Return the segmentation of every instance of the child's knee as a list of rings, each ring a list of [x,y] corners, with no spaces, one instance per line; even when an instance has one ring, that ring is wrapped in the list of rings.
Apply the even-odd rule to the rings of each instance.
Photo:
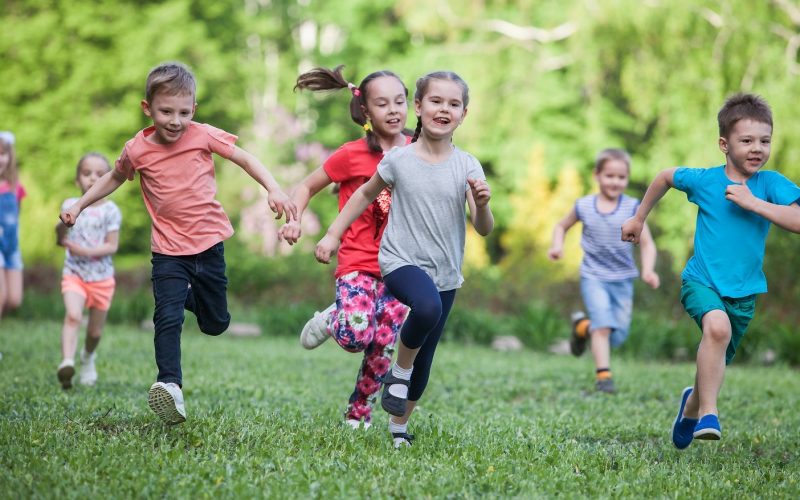
[[[69,327],[76,328],[80,327],[82,320],[82,313],[72,312],[68,311],[65,315],[64,320],[65,325]]]
[[[731,339],[732,332],[730,322],[719,318],[711,318],[706,321],[704,321],[703,336],[716,343],[723,343],[727,344]]]
[[[219,321],[211,321],[205,322],[199,327],[204,334],[212,336],[216,336],[220,335],[225,332],[228,328],[230,324],[230,318]]]

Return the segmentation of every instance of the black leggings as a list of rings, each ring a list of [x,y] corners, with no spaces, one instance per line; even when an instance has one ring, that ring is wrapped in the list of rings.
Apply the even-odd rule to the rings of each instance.
[[[400,333],[400,339],[403,345],[411,349],[420,348],[414,362],[408,397],[409,401],[418,401],[426,388],[435,351],[454,301],[456,289],[439,292],[427,273],[418,267],[409,265],[395,270],[384,277],[384,283],[393,296],[409,307],[410,311]]]

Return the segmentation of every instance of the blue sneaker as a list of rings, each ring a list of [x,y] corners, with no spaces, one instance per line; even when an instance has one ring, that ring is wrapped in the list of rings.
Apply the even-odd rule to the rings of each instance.
[[[698,419],[683,417],[684,408],[691,393],[694,388],[690,386],[685,388],[682,393],[680,406],[672,429],[672,441],[676,448],[680,449],[684,449],[690,445],[694,437],[693,433],[698,422]]]
[[[709,440],[717,440],[721,439],[721,427],[717,415],[711,414],[705,414],[697,424],[692,435],[696,439]]]

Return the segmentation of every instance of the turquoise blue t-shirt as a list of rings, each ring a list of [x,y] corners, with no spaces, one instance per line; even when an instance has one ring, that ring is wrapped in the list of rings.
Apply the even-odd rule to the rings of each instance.
[[[686,193],[688,200],[698,206],[694,244],[694,254],[689,260],[682,274],[684,280],[698,282],[715,290],[723,297],[738,298],[767,292],[767,281],[762,269],[766,238],[771,224],[768,220],[752,212],[743,209],[725,198],[725,191],[728,186],[736,183],[727,178],[723,166],[711,168],[680,168],[675,171],[673,181],[676,188]],[[760,171],[747,180],[747,185],[755,197],[774,204],[789,205],[800,201],[800,188],[778,172],[772,171]]]

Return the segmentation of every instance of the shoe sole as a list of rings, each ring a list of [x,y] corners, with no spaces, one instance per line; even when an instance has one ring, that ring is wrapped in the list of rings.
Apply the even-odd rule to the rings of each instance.
[[[708,428],[710,429],[705,429],[697,431],[693,434],[694,439],[703,440],[721,440],[721,432],[712,428]]]
[[[303,328],[300,335],[300,342],[303,347],[308,350],[312,350],[323,344],[330,336],[326,334],[319,338],[314,334],[310,333],[314,326],[312,323],[315,319],[310,319]]]
[[[178,411],[173,397],[164,387],[158,386],[153,386],[148,393],[148,404],[152,411],[164,422],[168,424],[173,425],[185,422],[186,417]]]
[[[64,366],[58,370],[57,374],[59,382],[61,383],[62,389],[68,389],[72,388],[72,377],[74,376],[75,372],[74,366]]]

